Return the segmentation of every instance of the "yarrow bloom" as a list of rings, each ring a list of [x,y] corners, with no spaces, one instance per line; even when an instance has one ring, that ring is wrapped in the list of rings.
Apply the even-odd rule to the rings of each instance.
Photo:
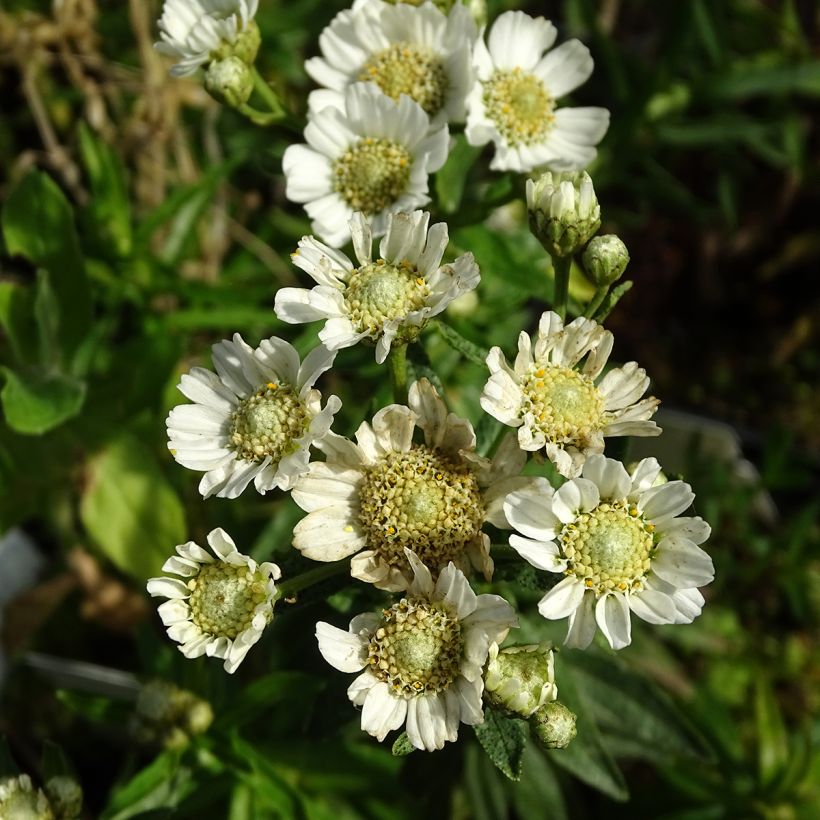
[[[405,597],[379,614],[366,613],[354,617],[347,632],[322,621],[317,624],[316,633],[321,654],[330,665],[343,672],[361,672],[348,689],[349,700],[362,707],[361,728],[382,742],[389,731],[404,727],[414,748],[432,751],[457,740],[459,724],[477,725],[483,722],[482,696],[484,685],[481,673],[491,644],[500,642],[517,622],[513,608],[500,596],[474,593],[463,574],[452,564],[447,565],[435,583],[430,572],[410,549],[406,555],[414,577]]]
[[[24,774],[16,777],[5,778],[0,783],[0,818],[24,818],[24,820],[55,820],[55,815],[48,799],[42,790],[35,788],[29,776]]]
[[[275,487],[285,490],[290,489],[295,479],[307,469],[310,445],[327,433],[341,402],[336,396],[330,396],[322,409],[320,392],[312,387],[318,377],[331,367],[336,354],[318,346],[300,363],[299,355],[288,342],[275,337],[263,341],[254,350],[236,333],[232,341],[224,340],[212,346],[212,357],[217,373],[198,367],[182,376],[178,389],[195,404],[180,405],[172,409],[167,419],[168,446],[177,462],[190,469],[205,472],[198,487],[202,496],[237,498],[252,480],[257,491],[263,494]]]
[[[465,114],[465,99],[473,84],[472,47],[477,35],[476,26],[468,9],[456,4],[447,15],[430,3],[415,7],[410,5],[390,5],[377,0],[368,0],[352,9],[340,12],[322,33],[319,40],[322,56],[309,59],[305,65],[308,74],[324,88],[311,93],[308,100],[311,112],[315,113],[328,106],[344,109],[344,90],[353,82],[373,82],[382,92],[394,100],[405,94],[418,103],[436,126],[442,123],[463,121]]]
[[[311,237],[304,237],[292,257],[295,264],[311,276],[318,285],[312,289],[282,288],[276,293],[275,310],[280,321],[300,323],[325,319],[326,323],[318,337],[331,351],[350,346],[364,339],[376,343],[376,362],[383,362],[394,342],[403,344],[416,339],[429,318],[438,315],[457,297],[475,288],[479,280],[479,269],[471,253],[462,254],[452,263],[441,265],[448,242],[447,225],[441,222],[429,227],[430,213],[416,212],[388,215],[386,234],[380,243],[378,260],[372,258],[372,228],[363,214],[357,213],[349,223],[359,267],[355,266],[346,256]]]
[[[547,703],[556,700],[558,693],[554,675],[554,655],[550,645],[532,645],[514,646],[500,649],[496,643],[490,649],[488,662],[484,677],[488,701],[521,717],[529,717]]]
[[[293,497],[297,504],[309,513],[294,529],[294,546],[312,560],[335,561],[352,555],[351,572],[354,577],[391,591],[405,590],[412,579],[405,548],[411,548],[436,576],[451,560],[463,572],[474,566],[489,580],[494,569],[489,553],[490,539],[482,530],[485,521],[499,527],[508,527],[501,508],[504,496],[514,488],[532,485],[535,479],[519,475],[526,459],[510,435],[491,462],[475,454],[475,436],[469,421],[448,413],[444,402],[425,378],[411,385],[408,407],[393,404],[376,413],[371,426],[364,422],[356,433],[357,444],[331,433],[320,445],[328,460],[311,463],[308,473],[294,486]],[[413,434],[417,425],[424,434],[424,444],[413,444]]]
[[[521,332],[514,367],[509,367],[500,348],[492,348],[486,360],[491,374],[481,397],[481,405],[485,411],[503,423],[518,428],[518,444],[526,451],[544,450],[561,475],[572,478],[578,475],[586,457],[603,451],[605,436],[657,436],[662,431],[651,418],[660,403],[654,396],[640,400],[650,383],[646,373],[635,361],[610,370],[603,378],[599,378],[612,350],[614,336],[594,321],[580,317],[565,327],[556,312],[546,312],[541,316],[534,346],[528,334]]]
[[[172,75],[178,77],[189,75],[213,59],[229,55],[221,52],[237,43],[238,39],[254,27],[249,37],[255,44],[248,44],[249,53],[241,56],[250,58],[247,62],[252,62],[258,45],[258,36],[253,21],[258,5],[258,0],[165,0],[162,15],[158,24],[161,40],[154,47],[160,52],[180,61],[169,70]]]
[[[710,526],[699,517],[678,517],[695,501],[690,485],[678,480],[656,485],[661,469],[655,458],[643,459],[630,475],[620,462],[595,454],[586,461],[581,478],[570,480],[554,492],[544,479],[540,487],[513,491],[503,504],[507,518],[517,533],[510,536],[510,545],[534,567],[566,576],[539,601],[538,610],[546,619],[570,618],[566,644],[583,649],[591,643],[598,626],[613,649],[623,648],[631,642],[630,612],[652,624],[689,623],[700,613],[705,600],[697,588],[713,581],[714,571],[711,557],[699,547],[710,536]]]
[[[276,592],[274,581],[280,579],[281,573],[277,565],[267,562],[258,565],[253,559],[239,552],[230,536],[219,527],[208,534],[207,541],[214,555],[192,542],[176,546],[177,555],[166,560],[162,570],[185,579],[158,577],[149,579],[147,589],[151,596],[170,599],[157,608],[170,638],[180,644],[179,649],[186,658],[195,658],[203,655],[224,659],[224,670],[230,673],[235,672],[249,650],[260,638],[264,629],[272,619]]]
[[[539,166],[547,166],[556,170],[578,170],[588,165],[596,155],[595,147],[608,129],[609,111],[595,107],[557,107],[556,101],[583,84],[593,72],[593,61],[587,48],[579,40],[570,40],[545,54],[555,41],[557,33],[552,23],[542,17],[534,18],[520,11],[509,11],[499,16],[490,29],[487,45],[479,38],[474,49],[474,66],[478,79],[467,100],[468,113],[465,133],[470,144],[482,145],[492,141],[496,148],[490,169],[528,172]]]
[[[287,179],[286,195],[290,200],[304,204],[314,231],[333,247],[339,247],[350,238],[349,221],[355,212],[362,211],[368,218],[375,236],[384,234],[390,213],[410,210],[428,202],[428,177],[445,163],[449,146],[449,133],[446,125],[430,130],[428,116],[418,104],[404,94],[396,102],[370,83],[355,83],[344,90],[344,110],[329,106],[312,116],[305,130],[306,144],[290,145],[283,156],[283,169]]]

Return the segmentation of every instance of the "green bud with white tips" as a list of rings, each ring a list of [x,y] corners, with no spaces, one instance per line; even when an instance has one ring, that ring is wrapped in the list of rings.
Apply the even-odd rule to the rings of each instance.
[[[554,663],[553,652],[548,644],[514,646],[499,650],[497,643],[490,646],[488,666],[485,675],[485,690],[488,701],[492,704],[522,717],[528,717],[545,704],[557,698],[557,689],[554,679]]]
[[[235,108],[242,106],[248,101],[253,89],[253,77],[250,69],[243,60],[235,56],[231,56],[210,63],[205,75],[204,85],[209,94],[219,102],[230,107]]]
[[[539,708],[530,718],[529,722],[534,737],[539,745],[546,750],[562,749],[567,747],[577,734],[576,723],[576,715],[559,701],[552,701]]]
[[[603,235],[592,238],[584,251],[582,258],[584,269],[588,279],[598,287],[605,287],[620,279],[624,272],[630,259],[627,248],[621,239],[615,235]]]

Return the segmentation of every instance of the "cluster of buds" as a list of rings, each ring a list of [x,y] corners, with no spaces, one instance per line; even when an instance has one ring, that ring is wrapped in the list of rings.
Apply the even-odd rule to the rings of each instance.
[[[193,737],[205,733],[213,720],[213,712],[209,703],[191,692],[180,688],[169,682],[159,680],[149,682],[142,687],[137,699],[134,722],[134,734],[140,742],[162,745],[167,748],[184,748]]]

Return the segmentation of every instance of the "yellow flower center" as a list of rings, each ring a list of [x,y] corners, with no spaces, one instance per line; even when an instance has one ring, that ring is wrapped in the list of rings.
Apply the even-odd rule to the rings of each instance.
[[[395,203],[405,191],[408,185],[413,158],[405,146],[392,140],[380,138],[363,138],[333,162],[334,189],[352,209],[370,215],[378,213]]]
[[[440,606],[418,598],[405,598],[384,611],[380,627],[371,638],[368,649],[368,661],[372,672],[380,680],[387,682],[395,693],[409,697],[430,692],[437,692],[449,687],[459,674],[463,645],[460,625],[457,619]]]
[[[492,120],[500,133],[510,145],[528,145],[542,141],[552,127],[554,120],[554,101],[539,78],[517,67],[512,69],[496,70],[488,81],[484,84],[483,99],[488,118]]]

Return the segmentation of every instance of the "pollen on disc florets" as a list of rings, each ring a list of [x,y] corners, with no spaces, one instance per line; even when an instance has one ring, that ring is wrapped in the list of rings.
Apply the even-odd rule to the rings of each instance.
[[[424,278],[414,266],[404,263],[396,265],[380,259],[356,270],[349,279],[345,292],[345,300],[350,312],[350,319],[357,331],[377,332],[386,322],[404,317],[409,313],[423,307],[430,291]]]
[[[579,371],[566,367],[548,364],[535,364],[523,379],[522,388],[524,396],[523,413],[532,413],[537,427],[549,441],[560,443],[571,442],[583,442],[593,433],[601,428],[604,409],[604,399],[591,379]]]
[[[450,686],[459,674],[463,645],[460,622],[442,607],[422,599],[404,598],[388,609],[383,610],[383,620],[371,639],[368,648],[368,663],[373,674],[380,680],[387,682],[394,692],[408,697],[443,690]]]
[[[333,162],[334,189],[352,209],[371,216],[384,210],[399,198],[408,186],[413,158],[407,148],[394,140],[368,137],[360,140]]]
[[[237,457],[249,461],[261,461],[269,455],[276,464],[285,455],[294,449],[293,441],[303,435],[308,424],[308,419],[304,403],[291,386],[269,382],[241,401],[232,415],[229,437],[236,451]]]
[[[188,581],[188,586],[192,591],[188,601],[191,612],[191,619],[203,632],[213,636],[232,639],[250,627],[257,607],[267,600],[267,579],[259,572],[250,572],[247,566],[233,566],[220,562],[204,566],[195,578]]]
[[[395,100],[399,99],[401,94],[406,94],[419,104],[429,116],[434,117],[443,107],[448,86],[448,80],[443,61],[431,48],[422,45],[405,42],[397,42],[372,54],[360,71],[358,80],[375,82],[385,94]]]
[[[510,145],[527,145],[542,141],[551,128],[555,118],[554,111],[554,101],[539,78],[517,67],[512,69],[497,70],[484,85],[483,100],[487,116],[494,122],[499,132]]]
[[[466,548],[479,537],[485,511],[480,489],[474,474],[469,466],[420,444],[406,453],[391,453],[367,470],[360,491],[360,521],[368,537],[368,544],[386,563],[406,569],[408,565],[404,550],[411,548],[434,574],[451,560],[456,561],[462,556]]]
[[[569,560],[567,574],[572,574],[582,580],[586,586],[599,595],[609,591],[637,590],[642,588],[643,579],[649,570],[654,546],[654,526],[644,521],[636,508],[620,502],[602,503],[589,513],[581,514],[574,522],[564,526],[559,536],[563,553]]]

